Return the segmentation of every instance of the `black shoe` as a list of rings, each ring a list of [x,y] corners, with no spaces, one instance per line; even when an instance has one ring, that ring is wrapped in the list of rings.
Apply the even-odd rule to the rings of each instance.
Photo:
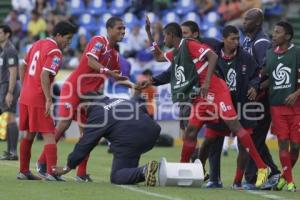
[[[1,155],[0,160],[6,160],[17,161],[18,159],[18,155],[14,153],[9,153],[11,152],[4,151],[2,157]]]
[[[90,176],[91,175],[87,174],[83,176],[76,176],[75,179],[77,182],[93,182],[93,181]]]
[[[18,161],[18,159],[19,159],[17,154],[13,153],[11,153],[10,156],[10,160],[13,161]]]
[[[25,173],[19,172],[17,176],[17,179],[22,180],[42,180],[41,178],[33,174],[29,171],[30,172]]]

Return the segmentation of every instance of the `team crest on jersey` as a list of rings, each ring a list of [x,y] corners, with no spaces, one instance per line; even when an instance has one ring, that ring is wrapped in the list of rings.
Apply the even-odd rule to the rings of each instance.
[[[65,104],[64,102],[64,106],[66,109],[70,109],[72,107],[71,103],[66,102]]]
[[[58,68],[60,64],[61,59],[59,57],[55,56],[52,61],[51,67],[50,68],[54,70]]]
[[[236,91],[236,77],[237,75],[235,70],[231,68],[227,73],[226,79],[226,83],[230,90],[231,91]]]
[[[204,48],[200,48],[199,51],[200,55],[201,54],[204,52]]]
[[[91,52],[94,54],[100,51],[103,45],[102,43],[98,42],[97,42],[92,49]]]
[[[209,103],[213,103],[214,102],[215,94],[214,93],[210,93],[210,91],[207,95],[207,102]]]

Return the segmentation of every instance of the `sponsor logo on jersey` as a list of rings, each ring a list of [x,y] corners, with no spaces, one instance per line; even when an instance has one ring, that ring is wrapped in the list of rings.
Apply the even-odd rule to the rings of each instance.
[[[91,51],[94,55],[95,54],[100,51],[103,45],[102,43],[98,42],[94,45],[94,46]]]
[[[280,62],[272,73],[272,75],[275,80],[275,87],[274,85],[273,89],[280,89],[287,88],[291,87],[290,78],[291,73],[291,69],[283,64],[281,63]]]
[[[59,57],[55,56],[52,61],[52,63],[50,67],[53,71],[54,70],[58,68],[60,64],[61,59]]]

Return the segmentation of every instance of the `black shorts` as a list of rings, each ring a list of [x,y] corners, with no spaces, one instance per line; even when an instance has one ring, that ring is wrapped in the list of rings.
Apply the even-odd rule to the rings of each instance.
[[[7,105],[5,101],[5,98],[7,94],[9,85],[8,83],[4,83],[0,84],[0,109],[2,113],[5,112],[17,113],[16,112],[17,104],[20,93],[20,85],[17,81],[13,94],[13,101],[11,106],[9,108]]]

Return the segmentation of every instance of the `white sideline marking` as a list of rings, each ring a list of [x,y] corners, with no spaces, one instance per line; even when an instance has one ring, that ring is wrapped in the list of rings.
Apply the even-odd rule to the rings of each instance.
[[[269,199],[276,200],[283,199],[287,200],[291,200],[292,199],[287,199],[284,197],[279,196],[271,194],[265,193],[267,192],[257,191],[245,190],[245,192],[256,195]]]
[[[126,189],[134,192],[138,192],[149,196],[157,197],[162,199],[173,200],[185,200],[183,199],[169,196],[157,193],[146,191],[142,189],[139,189],[133,186],[121,185],[117,185],[111,184],[114,186]],[[19,165],[12,163],[5,163],[1,163],[7,166],[19,167],[17,166]],[[65,178],[74,180],[75,178],[68,174],[67,176],[67,174],[62,176],[65,177]],[[92,177],[101,181],[106,181],[98,177],[94,176]],[[31,167],[31,170],[35,170],[34,167]],[[32,164],[34,163],[29,163]]]
[[[137,187],[122,185],[116,185],[116,186],[126,189],[136,192],[142,193],[146,195],[157,197],[162,199],[173,200],[183,200],[183,199],[175,197],[171,197],[171,196],[164,195],[157,193],[151,192],[136,188]]]

